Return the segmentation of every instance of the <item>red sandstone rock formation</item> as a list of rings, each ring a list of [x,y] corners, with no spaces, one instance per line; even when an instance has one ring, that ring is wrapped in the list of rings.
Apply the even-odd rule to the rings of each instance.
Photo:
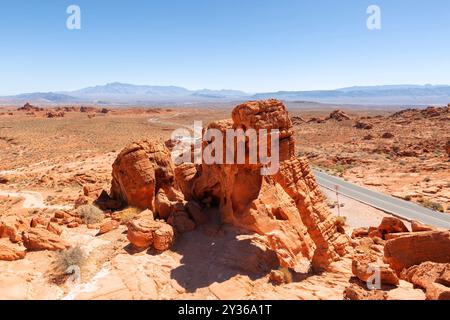
[[[400,273],[403,269],[429,261],[439,263],[450,263],[450,231],[432,231],[430,232],[417,232],[390,240],[386,244],[384,250],[385,256],[385,260],[392,268]]]
[[[245,164],[204,164],[196,166],[192,164],[182,164],[174,169],[166,145],[152,141],[134,143],[121,152],[113,166],[113,175],[111,195],[129,205],[144,209],[151,209],[158,216],[165,219],[179,232],[188,232],[200,224],[206,223],[208,219],[202,212],[200,203],[219,206],[222,222],[265,236],[266,246],[277,254],[280,264],[284,267],[303,267],[307,270],[311,261],[314,268],[323,269],[348,251],[349,241],[347,236],[338,232],[335,219],[328,210],[318,186],[306,160],[295,156],[295,145],[292,129],[292,124],[284,105],[278,100],[266,100],[246,103],[238,106],[232,111],[232,120],[220,121],[210,124],[209,128],[217,129],[224,133],[228,129],[256,130],[267,129],[269,138],[273,130],[279,130],[280,160],[280,167],[278,172],[271,176],[263,176],[260,171],[264,164],[248,162],[250,141],[245,140]],[[136,246],[141,248],[151,246],[156,233],[155,222],[149,219],[138,219],[129,224],[129,240]],[[164,239],[170,239],[169,232],[164,232]],[[207,148],[211,142],[204,141],[203,148]],[[177,190],[183,191],[184,198]],[[195,200],[196,202],[187,202],[184,200]]]
[[[402,278],[424,289],[428,300],[450,300],[450,263],[443,264],[430,262],[426,262],[419,265],[406,269],[402,273]]]
[[[23,259],[25,258],[26,252],[24,251],[20,251],[15,248],[12,247],[12,246],[0,244],[0,261],[13,261]]]
[[[143,141],[134,143],[124,149],[119,155],[113,165],[113,176],[111,192],[112,198],[119,200],[130,206],[139,208],[143,210],[147,209],[154,210],[154,200],[157,193],[162,186],[168,189],[174,184],[174,173],[170,153],[166,146],[162,142],[156,141]]]
[[[137,248],[143,250],[152,247],[159,251],[164,251],[169,249],[173,243],[174,237],[174,231],[171,226],[161,221],[155,221],[153,218],[153,214],[149,209],[129,223],[127,237],[130,242]]]
[[[388,265],[383,263],[379,261],[375,255],[367,254],[355,256],[352,262],[352,271],[355,276],[362,281],[366,282],[372,278],[375,272],[379,272],[381,284],[385,284],[397,286],[399,284],[399,280],[397,276],[393,270]]]
[[[346,120],[351,120],[351,117],[343,111],[341,110],[336,110],[332,112],[327,119],[327,120],[331,120],[332,119],[338,121],[338,122]]]
[[[10,242],[16,243],[21,241],[21,233],[29,229],[30,225],[30,221],[24,218],[17,217],[13,216],[9,216],[1,219],[0,222],[0,238],[9,238]]]
[[[293,267],[310,260],[316,268],[325,268],[329,263],[345,253],[348,240],[346,236],[338,233],[334,218],[327,209],[320,191],[313,175],[305,159],[294,156],[295,149],[291,122],[283,104],[276,100],[249,102],[236,107],[232,113],[233,121],[221,121],[208,126],[223,131],[227,129],[278,129],[280,133],[280,170],[274,176],[264,176],[260,174],[261,165],[246,164],[222,165],[202,165],[198,170],[197,176],[191,179],[191,187],[186,195],[191,196],[200,201],[211,196],[219,204],[223,222],[266,236],[271,249],[277,253],[281,265],[285,267]]]
[[[23,233],[22,239],[25,247],[30,251],[42,251],[46,250],[53,251],[58,251],[66,249],[70,247],[70,245],[59,237],[59,236],[45,229],[41,228],[33,228],[28,231]]]

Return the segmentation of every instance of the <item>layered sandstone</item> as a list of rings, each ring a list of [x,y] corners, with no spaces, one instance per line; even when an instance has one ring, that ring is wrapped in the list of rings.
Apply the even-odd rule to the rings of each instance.
[[[428,232],[417,232],[409,234],[387,241],[384,249],[385,261],[390,264],[391,267],[398,272],[401,272],[403,269],[429,261],[439,263],[450,263],[450,231],[430,231]]]
[[[338,233],[334,218],[326,208],[322,195],[306,160],[295,156],[295,144],[292,135],[292,124],[284,105],[276,100],[248,102],[238,106],[232,111],[233,122],[212,123],[209,127],[223,130],[228,128],[248,130],[253,129],[280,130],[280,169],[275,175],[262,176],[260,170],[262,165],[243,164],[227,165],[202,165],[197,178],[193,184],[192,190],[195,198],[199,199],[212,196],[218,201],[223,221],[241,228],[267,236],[270,248],[276,252],[282,266],[291,267],[298,265],[299,261],[312,261],[313,266],[317,268],[325,267],[339,256],[345,253],[345,248],[348,242],[346,236]],[[248,155],[248,142],[245,148]]]

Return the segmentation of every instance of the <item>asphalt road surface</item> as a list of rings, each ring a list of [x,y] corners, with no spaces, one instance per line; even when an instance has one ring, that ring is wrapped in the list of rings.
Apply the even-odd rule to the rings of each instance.
[[[327,189],[335,191],[337,186],[340,194],[391,214],[403,219],[410,221],[415,220],[428,225],[440,228],[450,229],[450,214],[442,213],[434,211],[418,205],[414,203],[403,200],[350,183],[344,180],[327,174],[317,170],[313,170],[319,185]]]

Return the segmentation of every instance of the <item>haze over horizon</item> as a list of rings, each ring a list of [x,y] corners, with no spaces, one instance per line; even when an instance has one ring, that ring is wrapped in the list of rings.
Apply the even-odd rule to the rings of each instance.
[[[354,86],[414,84],[450,84],[450,44],[448,40],[450,3],[445,0],[433,0],[432,4],[417,0],[379,1],[353,0],[338,2],[329,0],[309,1],[287,0],[206,1],[158,0],[149,1],[137,0],[132,2],[97,0],[55,1],[45,0],[36,5],[24,0],[3,4],[0,13],[0,31],[5,49],[0,52],[2,96],[33,92],[67,91],[119,81],[125,83],[166,86],[173,85],[195,90],[206,88],[214,90],[231,89],[252,93],[283,91],[330,90]],[[76,3],[81,9],[81,30],[66,29],[67,7]],[[377,4],[381,10],[381,30],[369,30],[366,25],[368,5]]]

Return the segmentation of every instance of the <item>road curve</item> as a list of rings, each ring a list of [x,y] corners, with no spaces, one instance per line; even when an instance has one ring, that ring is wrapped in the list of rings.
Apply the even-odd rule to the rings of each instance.
[[[339,178],[327,174],[317,170],[313,170],[319,185],[330,190],[336,190],[336,186],[338,186],[338,192],[343,195],[373,207],[389,213],[403,219],[410,221],[415,220],[428,225],[440,228],[450,229],[450,214],[442,213],[434,211],[418,205],[414,203],[399,199],[382,193],[367,189]]]

